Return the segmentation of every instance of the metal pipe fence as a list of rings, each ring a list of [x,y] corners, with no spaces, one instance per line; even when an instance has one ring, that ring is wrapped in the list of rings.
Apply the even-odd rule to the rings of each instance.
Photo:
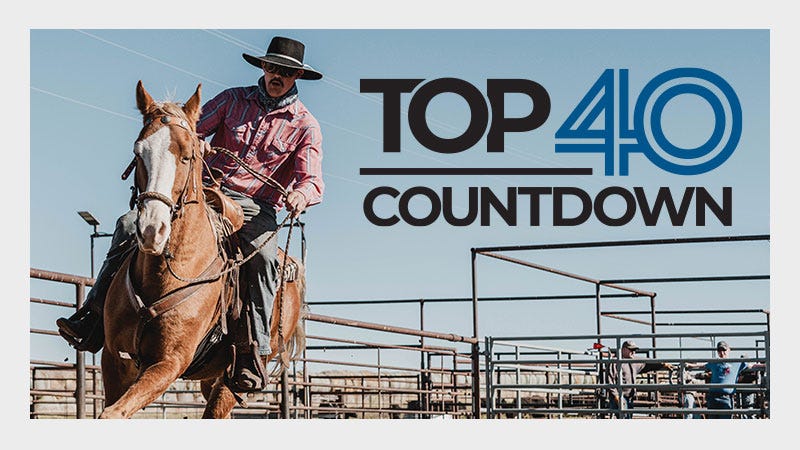
[[[235,407],[233,417],[333,418],[530,417],[622,417],[630,414],[608,406],[601,393],[634,386],[601,382],[605,366],[625,363],[607,349],[618,349],[622,335],[601,334],[601,317],[647,325],[650,334],[626,335],[650,340],[646,362],[670,362],[679,368],[665,380],[656,373],[637,380],[636,416],[661,417],[715,416],[720,413],[704,408],[687,409],[678,404],[690,391],[701,404],[709,388],[685,384],[686,365],[709,360],[709,351],[720,336],[750,339],[752,343],[736,345],[737,350],[755,353],[752,357],[731,358],[727,361],[764,364],[754,383],[738,383],[728,386],[737,390],[735,415],[769,417],[769,311],[763,309],[659,310],[657,319],[654,291],[630,287],[626,284],[769,280],[767,275],[598,279],[498,254],[504,251],[757,241],[769,241],[769,235],[731,237],[625,241],[472,248],[472,298],[312,301],[309,305],[417,304],[419,311],[419,328],[409,328],[309,313],[305,320],[327,326],[329,331],[308,336],[309,344],[303,355],[280,379],[273,380],[264,391],[248,397],[247,408]],[[578,350],[558,345],[577,336],[501,337],[478,338],[478,302],[492,302],[595,299],[596,334],[585,335]],[[76,352],[75,364],[31,359],[31,418],[86,417],[87,401],[91,401],[93,417],[102,410],[102,385],[99,366],[85,364],[83,352]],[[595,294],[478,297],[476,257],[481,255],[593,284]],[[197,382],[181,381],[135,417],[200,417],[204,403]],[[425,304],[472,302],[472,337],[425,330]],[[93,279],[31,268],[30,277],[74,286],[75,302],[30,297],[31,304],[60,308],[79,308]],[[602,310],[600,300],[650,297],[650,311]],[[663,316],[678,315],[757,314],[757,320],[665,321]],[[702,333],[656,333],[658,327],[697,327]],[[54,330],[30,327],[31,335],[59,336]],[[394,362],[396,354],[411,355],[419,362]],[[600,293],[600,286],[622,291],[616,294]],[[753,334],[740,334],[740,330],[758,328]],[[58,378],[62,387],[54,388],[52,377]],[[371,333],[374,338],[351,337]],[[398,341],[411,337],[415,342]]]
[[[657,321],[656,292],[630,287],[629,284],[736,282],[770,280],[770,275],[720,275],[680,277],[602,278],[587,276],[502,254],[501,252],[615,248],[645,246],[717,244],[756,241],[769,241],[769,235],[748,235],[699,238],[659,239],[484,247],[471,249],[473,309],[477,311],[477,304],[484,299],[478,296],[478,273],[476,261],[479,255],[594,285],[596,334],[584,337],[594,341],[583,344],[595,350],[604,348],[603,341],[614,336],[602,335],[601,318],[609,318],[648,326],[651,334],[639,336],[650,338],[651,346],[649,363],[667,362],[656,357],[663,357],[670,348],[657,340],[668,335],[657,334],[658,328],[668,326],[695,327],[707,330],[734,330],[725,335],[731,336],[751,326],[765,329],[754,342],[755,359],[737,358],[728,361],[765,363],[765,367],[769,367],[769,311],[760,309],[712,309],[685,311],[658,311],[658,314],[726,314],[755,313],[764,315],[756,320],[740,321],[721,320],[684,322],[670,321]],[[599,382],[607,370],[608,364],[623,364],[618,354],[602,363],[592,361],[602,354],[596,351],[591,358],[580,358],[580,354],[555,352],[550,360],[536,356],[532,359],[524,359],[519,345],[513,344],[513,363],[499,359],[503,353],[496,353],[493,346],[504,344],[499,338],[486,337],[485,354],[486,411],[488,417],[529,415],[540,416],[588,415],[592,417],[630,417],[630,414],[601,407],[606,398],[597,395],[615,390],[619,392],[632,386],[616,384],[612,386]],[[648,396],[640,400],[651,404],[644,411],[660,418],[670,413],[688,417],[698,414],[713,416],[723,413],[704,410],[687,413],[680,408],[673,410],[659,410],[658,406],[670,390],[678,393],[682,399],[688,389],[636,387]],[[601,294],[601,287],[624,292],[629,296],[649,298],[649,311],[604,311],[601,300],[610,296]],[[736,388],[741,392],[756,391],[762,403],[758,414],[768,418],[769,371],[764,369],[758,389],[746,384],[720,387]],[[702,358],[693,361],[685,356],[693,350],[684,347],[683,338],[698,339],[696,335],[678,335],[677,354],[672,360],[679,362],[680,374],[684,374],[685,364],[700,362]],[[538,370],[558,378],[554,383],[549,379],[543,382],[527,383],[520,381],[523,369],[527,375]],[[528,396],[532,404],[524,409],[521,398],[522,391],[546,393],[543,399]],[[571,380],[565,383],[561,377],[568,375],[572,377],[581,375],[581,369],[595,381],[575,383]],[[513,390],[515,405],[508,405],[502,390]],[[754,416],[753,407],[734,412],[743,416]],[[514,382],[504,383],[499,379],[513,372]],[[565,336],[548,336],[540,339],[564,340]],[[584,295],[562,297],[566,299],[590,298]],[[648,315],[646,319],[627,317],[631,315]],[[501,338],[511,340],[524,340],[528,338]],[[708,338],[713,346],[714,334]],[[474,330],[477,336],[477,317]],[[617,339],[616,349],[621,345]],[[700,387],[699,391],[710,391]],[[496,408],[500,401],[502,408]]]
[[[619,418],[647,417],[652,418],[710,418],[730,415],[743,418],[769,418],[770,364],[768,330],[754,332],[676,333],[622,335],[603,335],[486,337],[485,351],[487,418],[512,417],[521,418],[542,417]],[[702,365],[707,362],[747,363],[750,367],[740,375],[736,383],[718,384],[702,382],[695,376],[705,374]],[[743,351],[756,355],[729,358],[707,357],[716,350],[714,345],[684,347],[679,344],[685,338],[706,338],[711,342],[720,337],[741,342],[753,341],[750,346],[738,345],[732,347],[739,352]],[[605,376],[613,365],[620,374],[622,364],[630,363],[653,364],[671,364],[674,369],[641,375],[631,383],[623,383],[620,378]],[[647,357],[633,359],[620,357],[619,351],[624,340],[637,338],[655,339],[659,342],[679,342],[674,346],[658,346],[659,357],[652,356],[656,348],[641,348]],[[708,393],[722,389],[735,390],[731,396],[733,409],[710,409],[707,404]],[[635,406],[629,410],[623,409],[625,403],[609,401],[613,393],[621,398],[629,390],[634,390],[629,397]],[[602,341],[615,342],[611,347],[599,347],[593,344]]]
[[[293,363],[284,377],[274,380],[261,392],[248,395],[246,408],[237,406],[231,416],[240,418],[267,417],[318,418],[394,418],[398,417],[427,418],[440,416],[471,417],[471,397],[481,395],[471,392],[471,371],[463,369],[465,359],[471,365],[467,348],[478,343],[477,339],[456,334],[401,327],[308,313],[304,320],[324,324],[334,329],[327,336],[307,335],[308,345],[302,357]],[[30,359],[31,383],[31,418],[86,418],[87,401],[93,405],[91,416],[96,417],[102,409],[103,399],[99,365],[85,365],[83,352],[76,352],[76,363]],[[200,418],[205,405],[197,381],[179,380],[157,400],[133,417],[143,418]],[[93,285],[93,279],[35,269],[31,269],[30,278],[77,285],[75,302],[30,298],[31,303],[72,310],[79,308],[83,301],[84,287]],[[419,354],[419,365],[391,362],[387,357],[389,353]],[[347,329],[357,329],[377,335],[373,340],[352,338],[345,334]],[[31,334],[58,337],[57,330],[30,328]],[[396,340],[403,337],[417,337],[420,343],[388,343],[390,337]],[[347,356],[338,358],[331,355],[344,352],[363,354],[355,361]],[[452,345],[431,345],[432,341],[446,342]],[[317,368],[316,373],[310,370],[311,365]]]
[[[70,284],[75,287],[75,302],[73,303],[32,298],[30,302],[56,306],[62,306],[73,307],[78,310],[82,305],[85,298],[85,290],[86,286],[93,286],[95,279],[35,269],[31,268],[30,273],[31,278],[53,281],[54,282]],[[76,418],[80,419],[85,418],[86,403],[85,403],[87,395],[86,390],[86,365],[83,351],[75,351],[75,373],[76,373],[74,393]],[[58,335],[56,331],[31,329],[32,334]],[[32,404],[31,416],[35,415]],[[34,387],[35,383],[32,382],[31,386]]]

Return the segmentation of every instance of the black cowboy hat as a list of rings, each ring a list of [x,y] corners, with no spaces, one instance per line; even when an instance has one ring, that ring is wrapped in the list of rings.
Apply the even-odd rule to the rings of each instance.
[[[303,43],[286,37],[273,37],[264,56],[254,56],[243,53],[242,56],[247,62],[257,67],[261,68],[262,61],[290,68],[304,70],[303,75],[299,78],[309,80],[319,80],[324,76],[315,70],[310,66],[303,63],[304,51],[305,47]]]

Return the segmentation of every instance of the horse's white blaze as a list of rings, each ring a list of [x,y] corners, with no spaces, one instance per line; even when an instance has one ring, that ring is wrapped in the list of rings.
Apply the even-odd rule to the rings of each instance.
[[[172,189],[174,184],[176,169],[176,163],[175,156],[168,150],[171,140],[169,127],[162,127],[150,136],[135,143],[134,150],[141,157],[147,171],[148,181],[145,190],[160,193],[172,199]],[[138,226],[142,239],[139,244],[142,249],[148,253],[159,254],[163,251],[165,244],[170,232],[171,216],[170,208],[164,203],[158,200],[146,199],[138,218]]]

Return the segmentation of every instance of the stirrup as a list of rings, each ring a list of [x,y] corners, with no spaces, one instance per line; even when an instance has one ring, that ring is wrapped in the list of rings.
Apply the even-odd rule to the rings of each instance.
[[[231,382],[235,392],[257,392],[263,390],[264,386],[263,380],[250,368],[240,365],[236,371]]]
[[[267,381],[257,350],[257,344],[253,343],[253,347],[250,352],[237,354],[235,345],[230,346],[233,354],[231,372],[226,374],[228,387],[234,392],[243,393],[261,391],[266,387]]]
[[[65,329],[60,326],[59,327],[58,331],[62,338],[63,338],[67,341],[69,345],[77,349],[77,347],[81,345],[81,340],[67,332]]]

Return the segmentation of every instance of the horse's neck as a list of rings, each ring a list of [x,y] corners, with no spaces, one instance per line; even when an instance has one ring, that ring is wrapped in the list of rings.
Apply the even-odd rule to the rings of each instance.
[[[140,289],[144,297],[155,299],[188,283],[175,277],[177,275],[183,278],[196,278],[211,264],[218,254],[215,234],[207,217],[204,203],[193,203],[184,207],[182,214],[173,221],[167,249],[171,255],[169,261],[162,255],[157,256],[149,255],[139,252],[138,259],[134,273],[134,285]]]

